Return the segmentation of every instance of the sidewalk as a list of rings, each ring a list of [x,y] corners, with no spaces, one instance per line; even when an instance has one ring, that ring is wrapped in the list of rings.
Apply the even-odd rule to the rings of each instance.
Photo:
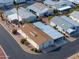
[[[76,53],[66,59],[79,59],[79,52],[77,53]]]
[[[40,53],[36,53],[32,51],[31,52],[31,47],[30,46],[32,45],[26,46],[24,45],[20,43],[20,42],[23,37],[20,35],[13,35],[11,31],[13,30],[11,29],[18,29],[16,30],[20,29],[18,27],[14,27],[14,26],[8,23],[5,22],[7,21],[2,21],[0,17],[0,23],[5,29],[6,30],[10,33],[10,34],[16,41],[25,52],[32,54],[38,54]]]

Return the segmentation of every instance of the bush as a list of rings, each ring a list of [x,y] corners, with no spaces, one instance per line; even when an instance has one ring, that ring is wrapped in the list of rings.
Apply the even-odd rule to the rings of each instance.
[[[59,15],[59,11],[55,9],[53,12],[55,15]]]
[[[42,51],[40,50],[35,49],[37,48],[32,48],[31,51],[35,51],[33,52],[39,53]]]
[[[26,41],[26,39],[21,39],[21,43],[24,44]]]
[[[54,17],[52,16],[50,16],[49,15],[48,20],[50,20]]]
[[[12,32],[13,34],[17,34],[17,30],[15,29],[13,29]]]
[[[29,44],[25,38],[23,39],[21,39],[21,43],[27,45]]]
[[[53,26],[54,29],[57,29],[56,26]]]

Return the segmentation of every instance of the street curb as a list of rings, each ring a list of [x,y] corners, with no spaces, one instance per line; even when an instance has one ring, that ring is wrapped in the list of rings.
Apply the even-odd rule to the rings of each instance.
[[[17,41],[16,39],[6,27],[1,23],[0,23],[3,28],[13,37],[11,38],[15,38],[13,39],[18,43],[21,48],[21,49],[27,53],[38,55],[41,53],[36,53],[34,52],[32,53],[24,50],[24,48],[22,48],[21,44],[18,42]]]

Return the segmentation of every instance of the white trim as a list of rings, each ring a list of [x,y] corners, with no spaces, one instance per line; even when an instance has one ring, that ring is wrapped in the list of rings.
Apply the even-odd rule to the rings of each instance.
[[[72,6],[65,6],[67,7],[58,8],[58,10],[62,11],[68,9],[72,8],[70,7]]]

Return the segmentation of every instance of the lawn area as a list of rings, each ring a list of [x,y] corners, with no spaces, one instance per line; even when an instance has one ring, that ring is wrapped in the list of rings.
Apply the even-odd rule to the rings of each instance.
[[[48,16],[48,20],[50,21],[54,16]]]
[[[76,5],[72,8],[70,9],[69,10],[67,13],[63,13],[62,15],[70,16],[68,15],[74,11],[79,10],[79,4]]]

